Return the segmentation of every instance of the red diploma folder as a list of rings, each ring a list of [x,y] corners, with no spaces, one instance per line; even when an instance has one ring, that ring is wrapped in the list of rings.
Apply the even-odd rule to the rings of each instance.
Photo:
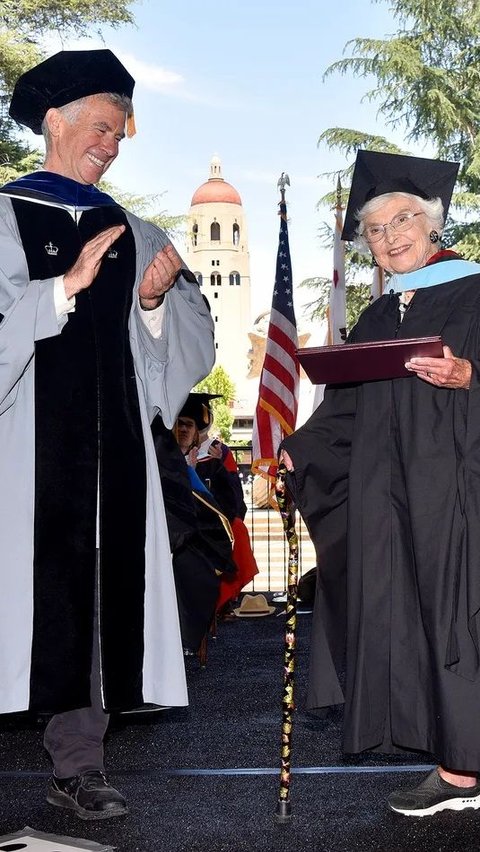
[[[298,360],[313,384],[339,384],[390,379],[416,375],[405,369],[405,362],[416,356],[443,357],[442,337],[434,337],[386,340],[356,344],[340,344],[329,346],[296,349]]]

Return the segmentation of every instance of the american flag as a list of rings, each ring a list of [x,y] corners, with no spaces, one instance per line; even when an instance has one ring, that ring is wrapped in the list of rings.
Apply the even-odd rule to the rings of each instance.
[[[279,206],[280,223],[279,244],[277,256],[275,282],[266,345],[266,353],[260,378],[258,399],[253,427],[252,442],[252,472],[274,482],[277,469],[277,454],[280,443],[284,436],[292,433],[295,427],[298,405],[299,377],[299,366],[295,353],[298,343],[298,339],[293,301],[291,264],[287,222],[287,211],[282,187],[282,199]]]

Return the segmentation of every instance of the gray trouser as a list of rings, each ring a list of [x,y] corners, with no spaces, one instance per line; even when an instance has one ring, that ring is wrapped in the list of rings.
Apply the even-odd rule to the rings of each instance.
[[[95,611],[95,617],[90,688],[91,706],[54,715],[47,725],[44,736],[44,745],[52,760],[55,774],[58,778],[69,778],[89,770],[104,770],[103,753],[103,742],[109,721],[109,715],[102,709],[98,633],[98,619]]]

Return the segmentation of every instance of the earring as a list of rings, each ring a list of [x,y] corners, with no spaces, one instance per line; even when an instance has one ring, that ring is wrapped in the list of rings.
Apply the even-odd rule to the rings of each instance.
[[[439,240],[439,235],[437,231],[436,230],[432,230],[429,235],[430,242],[434,244],[438,242]]]
[[[372,265],[374,268],[378,266],[378,264],[374,256],[372,255],[371,259],[372,263]]]

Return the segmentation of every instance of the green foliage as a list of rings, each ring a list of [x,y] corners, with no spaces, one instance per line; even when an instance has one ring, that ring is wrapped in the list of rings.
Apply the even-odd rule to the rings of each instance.
[[[342,185],[341,194],[342,205],[345,207],[348,199],[349,187],[353,170],[355,155],[359,148],[368,150],[381,151],[389,153],[403,153],[396,144],[391,143],[384,137],[356,130],[344,128],[329,128],[322,132],[318,140],[318,145],[325,144],[328,149],[336,149],[342,152],[346,158],[352,157],[352,162],[340,171],[323,173],[322,177],[328,177],[332,179],[332,186],[336,184],[338,176]],[[324,204],[335,208],[337,194],[336,190],[325,195],[319,202],[319,206]]]
[[[354,129],[337,127],[325,129],[317,142],[345,155],[346,167],[335,173],[327,173],[335,186],[337,174],[344,185],[341,204],[346,205],[355,155],[359,148],[395,153],[416,153],[419,143],[434,144],[438,158],[460,161],[459,181],[453,199],[454,216],[463,220],[449,218],[444,235],[444,245],[454,248],[468,259],[480,261],[480,226],[477,222],[480,208],[480,40],[480,5],[477,0],[389,0],[390,10],[399,27],[396,33],[384,39],[356,38],[348,42],[345,49],[349,54],[326,69],[324,78],[334,74],[351,75],[377,81],[364,95],[364,100],[379,103],[379,113],[392,128],[404,127],[406,148],[400,148],[385,137]],[[361,280],[365,259],[347,248],[346,259],[347,280]],[[330,283],[318,279],[320,294],[312,306],[320,316],[328,304]],[[352,301],[351,285],[347,285],[347,324],[351,329],[351,319],[367,294]],[[335,206],[336,192],[332,190],[320,200],[319,205]],[[352,305],[357,305],[349,311],[349,294]],[[406,150],[408,145],[413,145],[413,151]],[[310,280],[302,286],[313,286]],[[368,286],[355,284],[355,289]]]
[[[433,3],[422,0],[392,0],[390,7],[393,16],[399,23],[400,29],[387,39],[355,38],[345,46],[351,49],[351,55],[335,63],[326,70],[325,76],[337,73],[376,78],[376,86],[365,94],[365,99],[380,102],[379,111],[391,126],[405,125],[407,142],[435,141],[439,157],[461,160],[464,164],[471,159],[472,147],[477,134],[480,111],[478,92],[480,80],[480,8],[477,0],[437,0]]]
[[[352,248],[351,244],[347,243],[345,247],[345,268],[347,282],[350,278],[351,283],[346,284],[346,311],[347,333],[351,330],[359,315],[370,302],[370,285],[373,273],[371,257],[360,254]],[[311,319],[323,320],[327,317],[332,281],[330,277],[314,277],[302,281],[299,286],[313,291],[315,297],[311,302],[306,304],[304,309]],[[334,231],[332,226],[323,221],[319,229],[319,238],[323,248],[333,252]]]
[[[346,290],[346,307],[347,333],[351,330],[357,321],[359,316],[371,301],[371,288],[369,283],[359,283],[354,285],[347,285]],[[373,271],[371,271],[371,276],[373,275]]]
[[[3,8],[0,4],[0,93],[5,100],[10,96],[16,81],[22,73],[42,58],[39,46],[35,44],[31,36],[26,36],[20,25],[13,30],[4,29],[4,21]]]
[[[0,185],[13,180],[24,174],[27,174],[41,167],[42,157],[39,151],[33,151],[25,153],[13,163],[10,161],[7,147],[0,143]]]
[[[235,386],[233,382],[226,371],[220,364],[213,368],[212,372],[195,387],[194,391],[205,392],[215,394],[219,394],[223,397],[223,401],[227,404],[233,402],[235,394]],[[219,401],[213,400],[213,408]]]
[[[134,24],[134,19],[129,7],[133,3],[122,0],[2,0],[0,11],[0,25],[8,30],[20,32],[31,37],[34,41],[52,30],[64,35],[73,32],[78,35],[88,35],[92,25],[107,25],[115,27],[125,24]]]
[[[193,392],[203,392],[222,395],[219,399],[212,399],[211,406],[214,416],[212,431],[217,432],[226,444],[230,441],[233,418],[230,409],[230,403],[235,399],[235,385],[223,367],[218,364],[207,377],[195,386]]]
[[[158,201],[162,198],[165,193],[155,194],[150,194],[146,196],[139,196],[129,193],[123,191],[106,181],[102,181],[99,185],[101,189],[114,197],[116,201],[126,209],[143,219],[152,223],[161,228],[172,238],[179,234],[186,219],[185,215],[170,215],[164,210],[158,210]]]
[[[323,320],[327,317],[330,299],[331,283],[331,279],[319,277],[305,280],[298,286],[315,289],[315,298],[305,306],[305,310],[309,313],[311,319]],[[346,285],[346,315],[347,333],[353,328],[360,314],[368,305],[371,299],[370,283],[359,282],[358,283]],[[370,278],[374,274],[370,269]]]
[[[40,168],[43,158],[39,150],[31,150],[18,136],[18,126],[8,117],[8,105],[15,82],[22,73],[44,58],[40,40],[51,31],[64,36],[87,36],[94,33],[102,26],[116,27],[127,24],[134,25],[134,19],[130,7],[134,4],[125,0],[0,0],[0,185]],[[169,215],[157,206],[161,195],[136,196],[122,191],[104,181],[102,188],[109,193],[125,208],[162,228],[172,237],[178,235],[186,217]]]
[[[219,402],[215,409],[214,421],[212,426],[212,430],[221,437],[222,441],[227,444],[230,442],[232,425],[233,423],[233,418],[227,406]]]
[[[29,172],[39,164],[39,153],[31,150],[18,139],[18,127],[8,116],[8,105],[15,82],[21,74],[44,58],[41,39],[52,32],[64,37],[71,36],[87,36],[94,33],[99,35],[101,26],[117,27],[121,25],[135,23],[129,7],[133,4],[124,0],[1,0],[0,7],[0,181],[10,180]]]

